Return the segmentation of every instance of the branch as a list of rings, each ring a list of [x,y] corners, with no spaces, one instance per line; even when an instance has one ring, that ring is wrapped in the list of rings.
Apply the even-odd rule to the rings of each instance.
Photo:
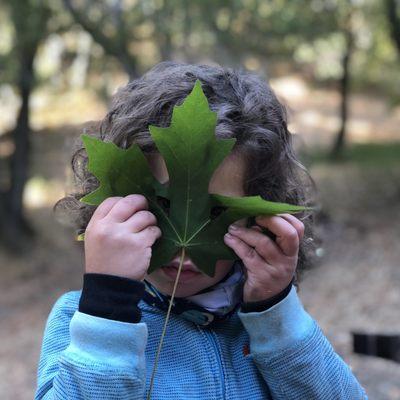
[[[137,62],[136,58],[129,53],[127,49],[128,48],[126,36],[122,34],[118,34],[116,40],[114,40],[104,34],[98,27],[98,25],[92,22],[74,7],[71,0],[63,0],[65,6],[78,24],[82,26],[104,50],[106,53],[115,57],[121,62],[125,70],[131,78],[137,76],[137,72],[136,68]],[[117,32],[123,27],[117,27]]]

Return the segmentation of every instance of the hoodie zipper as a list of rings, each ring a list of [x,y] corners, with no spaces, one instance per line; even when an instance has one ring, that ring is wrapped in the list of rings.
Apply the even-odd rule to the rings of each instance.
[[[217,362],[219,370],[219,374],[221,378],[222,392],[223,397],[221,398],[224,400],[226,399],[225,392],[225,378],[222,361],[221,356],[217,342],[217,340],[212,331],[212,330],[208,331],[207,329],[202,330],[201,328],[197,326],[200,332],[204,333],[206,335],[205,336],[209,337],[217,359]]]

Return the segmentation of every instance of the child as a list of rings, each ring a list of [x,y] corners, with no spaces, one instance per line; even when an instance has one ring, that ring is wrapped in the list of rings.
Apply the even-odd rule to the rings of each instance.
[[[310,262],[312,226],[310,215],[304,215],[302,221],[289,213],[274,216],[237,221],[224,238],[225,244],[233,249],[237,260],[217,260],[215,276],[211,277],[199,271],[190,258],[190,251],[186,254],[151,394],[151,399],[236,399],[313,400],[367,399],[367,395],[347,365],[336,353],[313,318],[304,310],[296,291],[298,275]],[[35,399],[144,399],[148,394],[153,366],[179,261],[180,252],[168,264],[147,275],[152,245],[162,234],[144,196],[137,194],[109,197],[96,207],[71,202],[94,190],[98,184],[86,167],[87,157],[80,147],[73,157],[73,169],[84,190],[59,202],[71,211],[78,210],[80,228],[85,229],[85,271],[82,290],[65,293],[55,303],[46,323],[38,371],[38,383]],[[235,148],[216,170],[209,185],[209,192],[234,196],[259,195],[268,200],[307,205],[309,199],[301,174],[311,179],[294,154],[284,109],[266,83],[255,74],[214,66],[161,62],[141,78],[131,81],[115,95],[110,111],[99,127],[100,138],[126,149],[136,142],[146,154],[153,173],[160,182],[168,181],[166,166],[149,135],[148,124],[169,127],[173,106],[181,103],[193,88],[196,79],[200,80],[212,110],[218,113],[216,133],[218,138],[236,137]]]

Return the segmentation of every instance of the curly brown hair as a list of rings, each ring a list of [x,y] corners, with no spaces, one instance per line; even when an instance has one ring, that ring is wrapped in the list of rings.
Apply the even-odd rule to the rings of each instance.
[[[245,154],[247,161],[245,184],[245,195],[259,195],[266,200],[301,205],[312,206],[316,189],[315,183],[305,167],[298,159],[293,148],[292,135],[288,130],[286,109],[278,100],[268,83],[258,75],[241,68],[237,69],[201,64],[194,65],[181,62],[164,61],[156,65],[141,77],[131,81],[113,96],[110,108],[104,119],[86,132],[104,141],[111,142],[124,149],[136,144],[146,153],[158,152],[148,129],[149,124],[164,127],[170,126],[173,107],[182,103],[191,91],[197,79],[201,81],[203,91],[208,99],[210,108],[217,113],[216,137],[221,138],[236,138],[234,150],[238,149]],[[71,163],[77,191],[59,200],[54,206],[53,210],[67,212],[78,232],[84,231],[96,207],[82,203],[79,199],[96,189],[100,183],[87,169],[88,158],[80,136],[76,141]],[[305,227],[304,237],[300,244],[298,265],[294,282],[296,286],[304,270],[309,269],[315,265],[314,215],[312,210],[297,214]]]

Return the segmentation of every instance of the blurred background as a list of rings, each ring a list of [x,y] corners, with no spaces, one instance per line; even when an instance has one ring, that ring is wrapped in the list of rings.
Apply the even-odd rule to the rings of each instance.
[[[56,218],[52,210],[54,203],[73,189],[72,171],[70,166],[73,140],[83,132],[84,124],[101,119],[115,90],[162,60],[170,60],[244,67],[265,77],[288,108],[290,123],[298,153],[317,184],[322,208],[318,214],[317,231],[320,239],[317,251],[318,266],[305,275],[299,294],[307,310],[318,322],[338,353],[350,366],[373,400],[400,399],[400,363],[382,358],[353,353],[351,332],[400,334],[400,6],[399,0],[190,0],[2,0],[0,4],[0,335],[0,399],[33,399],[43,330],[49,311],[58,297],[67,291],[81,289],[83,268],[82,242],[74,241],[75,232],[72,227]]]

